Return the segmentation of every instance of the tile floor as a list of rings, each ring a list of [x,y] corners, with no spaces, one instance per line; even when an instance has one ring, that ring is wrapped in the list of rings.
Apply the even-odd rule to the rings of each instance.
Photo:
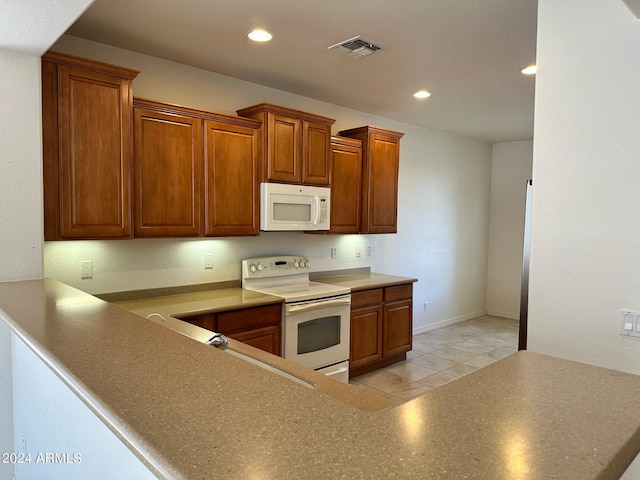
[[[353,378],[349,383],[373,390],[377,393],[397,403],[401,403],[425,392],[438,387],[470,372],[488,365],[517,351],[519,321],[491,316],[484,316],[453,325],[437,329],[414,336],[412,351],[407,354],[407,360],[376,371]]]

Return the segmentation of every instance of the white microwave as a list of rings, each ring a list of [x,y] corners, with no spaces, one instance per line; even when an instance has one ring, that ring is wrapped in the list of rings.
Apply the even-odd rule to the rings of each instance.
[[[328,230],[330,226],[330,188],[288,184],[268,183],[261,183],[260,187],[261,195],[261,207],[260,230],[265,231],[301,231]]]

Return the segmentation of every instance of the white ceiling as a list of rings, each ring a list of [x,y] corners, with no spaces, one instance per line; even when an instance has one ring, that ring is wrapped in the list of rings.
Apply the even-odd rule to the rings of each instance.
[[[197,67],[391,119],[494,143],[527,139],[533,137],[534,78],[522,75],[519,70],[535,61],[537,0],[324,0],[320,1],[284,0],[96,0],[69,30],[68,34]],[[355,59],[326,48],[356,35],[384,47],[381,51],[367,57]],[[263,27],[274,33],[274,39],[265,45],[246,40],[245,33],[253,27]],[[415,100],[411,94],[420,89],[428,89],[433,95],[424,101]]]
[[[41,56],[61,35],[88,6],[94,0],[3,0],[0,4],[0,48],[28,55]]]

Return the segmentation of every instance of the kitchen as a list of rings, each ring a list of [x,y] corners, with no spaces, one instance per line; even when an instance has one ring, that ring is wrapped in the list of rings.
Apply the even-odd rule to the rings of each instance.
[[[633,280],[632,273],[623,273],[627,271],[625,267],[611,262],[611,257],[605,261],[598,261],[597,270],[600,275],[616,277],[620,274],[626,281],[624,288],[613,287],[619,285],[618,281],[612,282],[611,290],[601,291],[602,281],[591,280],[586,286],[582,282],[579,299],[574,295],[567,295],[574,305],[581,305],[580,325],[573,325],[569,319],[577,318],[564,306],[555,314],[551,306],[557,303],[547,301],[549,293],[558,282],[563,286],[557,290],[565,293],[574,283],[558,279],[551,281],[555,278],[552,270],[548,270],[547,263],[540,265],[536,276],[535,262],[532,269],[533,292],[532,299],[532,312],[539,312],[531,318],[532,333],[535,339],[540,339],[538,349],[558,355],[567,355],[589,363],[595,363],[611,367],[619,366],[619,362],[626,359],[624,367],[619,369],[633,370],[634,361],[637,357],[637,349],[629,342],[613,337],[617,345],[608,347],[604,345],[605,340],[599,340],[599,337],[611,339],[610,322],[598,319],[611,318],[611,311],[621,307],[620,303],[619,292],[630,292],[624,297],[633,309],[633,290],[637,291],[637,282]],[[24,278],[32,278],[42,274],[36,273],[41,269],[39,260],[32,260],[34,253],[40,251],[42,247],[40,240],[41,236],[38,232],[40,224],[38,220],[41,216],[38,189],[29,190],[29,186],[22,183],[21,179],[37,177],[38,168],[39,150],[36,145],[38,141],[27,141],[29,137],[25,137],[24,134],[10,135],[3,139],[3,144],[7,145],[6,151],[19,153],[21,157],[25,155],[35,160],[33,162],[15,167],[20,176],[16,178],[9,177],[7,185],[4,189],[3,204],[8,205],[10,224],[19,228],[22,233],[17,242],[11,237],[3,237],[2,241],[6,242],[7,248],[3,250],[16,253],[6,260],[6,268],[3,267],[3,274],[9,280]],[[447,176],[438,178],[434,173],[444,174],[448,173],[459,179],[459,183],[454,184],[460,186],[458,193],[467,194],[467,190],[460,187],[464,186],[479,188],[475,182],[477,177],[488,179],[488,173],[484,170],[478,175],[474,175],[469,171],[468,176],[463,172],[454,172],[454,167],[463,161],[456,155],[444,153],[445,147],[455,140],[457,153],[466,153],[468,159],[481,155],[472,148],[478,144],[470,140],[455,139],[430,132],[420,131],[420,135],[426,135],[424,142],[419,141],[403,143],[403,149],[418,151],[428,148],[432,149],[440,146],[438,151],[442,154],[443,162],[429,172],[433,183],[427,185],[435,189],[442,188],[444,178],[448,179],[452,177]],[[11,115],[6,116],[16,127],[23,126],[27,129],[34,129],[39,124],[37,110],[38,84],[27,74],[37,67],[35,62],[30,63],[18,55],[17,57],[8,54],[3,57],[3,64],[7,65],[6,72],[12,72],[11,75],[6,76],[4,81],[11,92],[25,91],[24,102],[20,104],[23,111],[10,111]],[[634,35],[632,27],[628,26],[627,13],[624,5],[610,6],[601,5],[593,10],[581,11],[587,25],[598,23],[589,20],[598,19],[602,22],[603,18],[618,26],[628,27],[630,36]],[[576,171],[584,172],[584,180],[586,180],[590,170],[585,168],[584,161],[579,169],[574,169],[569,173],[555,170],[552,165],[547,165],[542,158],[538,164],[542,170],[537,174],[541,180],[545,180],[545,175],[553,175],[558,181],[567,180],[570,176],[574,181],[566,183],[578,189],[584,187],[584,182],[576,185],[575,175]],[[539,24],[549,29],[541,28],[542,34],[538,36],[543,41],[549,37],[545,36],[553,30],[553,19],[561,18],[562,13],[557,11],[550,5],[540,2],[543,14]],[[600,161],[604,165],[604,160],[598,160],[596,153],[603,150],[599,143],[583,136],[578,137],[582,143],[579,153],[581,158],[585,156],[590,159],[590,165],[598,166]],[[549,189],[544,189],[538,198],[547,199],[549,209],[544,217],[546,219],[553,218],[553,207],[567,200],[561,194]],[[616,186],[611,186],[610,189],[627,191],[627,195],[632,195],[632,191],[628,189],[618,189],[619,185],[631,185],[631,180],[635,171],[633,165],[625,165],[619,171]],[[603,237],[598,237],[598,241],[606,241],[608,237],[610,241],[615,246],[619,256],[634,259],[637,254],[631,245],[622,244],[602,233]],[[456,311],[456,306],[450,306],[448,311],[441,318],[453,317],[477,308],[484,309],[483,295],[478,295],[479,302],[473,301],[463,309]],[[145,264],[136,264],[140,267],[131,273],[139,278],[146,278],[154,276],[159,272],[150,272],[148,267],[162,255],[149,255]],[[376,238],[369,240],[373,242],[374,258],[378,259],[382,256],[388,258],[394,249],[382,242],[387,241]],[[544,113],[552,111],[550,105],[543,102],[538,111],[538,117],[545,118],[546,132],[554,130],[554,115]],[[630,61],[625,55],[628,51],[627,42],[610,38],[609,48],[617,51],[621,62],[627,58],[626,63]],[[419,285],[425,285],[426,291],[430,293],[439,288],[444,288],[429,278],[429,271],[426,275],[417,275],[420,279]],[[552,148],[555,142],[561,142],[552,134],[548,133],[538,137],[537,141],[541,142],[537,148]],[[320,240],[310,239],[310,248],[317,249],[317,255],[314,250],[310,254],[319,258],[325,258],[329,256]],[[605,250],[601,245],[595,246],[588,242],[584,243],[576,242],[574,248],[582,249],[586,253],[598,253]],[[480,255],[474,256],[473,246],[461,244],[456,252],[467,257],[471,256],[476,262],[480,262]],[[573,118],[576,130],[584,124],[587,114],[576,108]],[[421,252],[417,254],[406,249],[401,249],[399,253],[402,257],[398,264],[406,264],[413,259],[415,254],[420,256]],[[560,345],[554,349],[552,345],[557,345],[558,339],[550,338],[543,342],[542,338],[554,337],[554,332],[558,332],[562,341],[571,346],[570,353],[565,353]],[[607,213],[603,213],[603,217],[599,219],[590,217],[589,225],[608,224],[612,217]],[[282,238],[291,245],[295,246],[297,236],[284,234],[284,237],[271,237],[273,242],[279,242]],[[626,92],[631,95],[635,90],[630,86],[632,80],[627,83],[620,84],[620,78],[616,77],[616,82],[622,92]],[[462,287],[468,288],[467,282],[472,282],[471,278],[452,274],[444,279],[448,281],[454,281],[463,277]],[[407,185],[416,185],[421,181],[418,174],[409,178],[405,177],[400,181]],[[168,258],[159,274],[164,275],[167,270],[172,268],[176,271],[181,272]],[[489,165],[490,148],[480,145],[485,166]],[[136,256],[125,251],[121,263],[122,269],[126,268],[127,259],[136,261]],[[610,198],[610,205],[629,205],[629,199]],[[554,233],[557,242],[563,242],[562,230],[558,225],[555,230],[549,232],[549,234]],[[147,247],[153,248],[154,244],[150,242],[144,243],[136,250],[135,254],[146,255],[143,251]],[[194,274],[182,271],[184,281],[181,283],[197,283],[200,278],[195,278],[193,282],[188,281]],[[405,216],[405,221],[401,217],[399,229],[411,229],[409,218]],[[486,199],[488,195],[488,188],[481,192],[475,192],[468,200],[479,197]],[[545,284],[549,285],[545,286],[544,297],[536,299],[536,289]],[[25,204],[25,197],[18,185],[32,192],[27,198],[35,199]],[[199,266],[202,251],[198,251],[193,257],[193,266]],[[466,239],[481,237],[481,235],[476,236],[473,231],[463,230]],[[560,23],[564,25],[571,24],[573,29],[577,30],[576,35],[580,33],[575,20]],[[405,194],[401,188],[401,203],[406,204],[410,191]],[[245,245],[261,239],[247,239],[239,242],[241,249]],[[575,331],[583,332],[583,335],[569,335],[571,324],[575,327]],[[581,345],[581,340],[589,339],[589,344],[594,348],[586,349]],[[359,261],[349,259],[344,261],[347,265],[364,263],[364,260]],[[557,305],[565,305],[565,301],[557,298],[559,294],[554,294],[550,296],[558,301]],[[380,268],[385,265],[372,264],[375,270],[389,271],[389,268]],[[396,128],[396,130],[405,131],[408,140],[413,129]],[[577,59],[573,60],[571,55],[567,54],[562,60],[571,63],[571,61],[577,62]],[[229,251],[230,247],[222,245],[220,257]],[[423,218],[421,212],[411,212],[412,218]],[[631,141],[627,139],[630,151],[638,150]],[[118,284],[116,279],[112,278],[112,283],[105,286],[109,289]],[[398,271],[394,269],[394,273],[409,275],[414,275],[409,271]],[[562,318],[564,327],[560,325],[554,325],[553,319],[558,320]],[[258,95],[262,97],[253,102],[244,102],[247,104],[256,103],[264,100],[265,95]],[[601,257],[588,254],[584,257],[592,260]],[[594,147],[594,153],[585,152],[585,147]],[[553,79],[560,82],[558,87],[559,91],[563,91],[561,87],[565,85],[558,79]],[[550,94],[543,90],[544,95],[538,97],[543,100]],[[454,255],[452,253],[448,265],[455,265],[453,259]],[[420,171],[420,166],[414,164],[407,165]],[[441,201],[435,205],[442,207],[447,204]],[[124,246],[117,245],[113,248],[126,250]],[[589,85],[595,89],[604,88],[599,85]],[[541,328],[536,330],[536,321],[540,322]],[[353,126],[359,123],[350,121],[348,126]],[[347,116],[336,115],[335,118],[347,118]],[[557,260],[563,265],[562,258],[558,256]],[[313,103],[308,100],[301,101],[301,106],[306,102]],[[444,235],[448,231],[436,231]],[[598,59],[605,63],[604,56]],[[175,243],[166,241],[167,246]],[[632,224],[631,230],[633,234],[635,228]],[[593,212],[601,212],[600,207]],[[470,228],[466,223],[462,228]],[[542,245],[538,248],[551,248]],[[89,257],[80,257],[79,260],[83,260]],[[534,233],[534,252],[536,242]],[[433,200],[439,200],[447,197],[441,197]],[[229,265],[229,269],[238,267]],[[565,51],[560,49],[558,55]],[[598,247],[597,251],[589,250]],[[582,199],[585,195],[577,195]],[[605,302],[601,302],[604,294]],[[575,111],[569,108],[567,112]],[[549,154],[550,160],[554,154]],[[479,204],[473,204],[477,209]],[[608,304],[608,310],[603,310]],[[100,279],[97,274],[95,280]],[[551,96],[550,101],[556,98]],[[239,104],[235,101],[234,107]],[[541,108],[546,106],[549,110]],[[586,300],[593,297],[592,301]],[[544,48],[543,53],[548,52]],[[603,50],[599,49],[595,50],[599,52]],[[467,162],[463,162],[465,168]],[[441,180],[440,184],[435,180]],[[448,225],[453,229],[454,225]],[[609,229],[603,229],[604,233]],[[596,299],[600,299],[597,305]],[[484,215],[488,214],[485,209]],[[543,315],[547,320],[541,318]],[[432,214],[437,215],[438,211]],[[539,78],[544,79],[544,75]],[[627,90],[626,85],[630,85]],[[146,95],[152,97],[156,95]],[[190,103],[185,100],[185,104]],[[615,124],[612,119],[611,124]],[[473,163],[470,159],[468,163]],[[403,200],[402,195],[406,195]],[[14,209],[16,213],[11,213]],[[618,218],[614,214],[613,218]],[[628,238],[633,238],[632,234]],[[250,247],[246,247],[247,252]],[[438,308],[438,304],[433,306]],[[545,185],[544,181],[540,184]],[[25,108],[31,106],[31,109]],[[310,108],[307,110],[316,110]],[[262,253],[271,253],[266,251]],[[633,264],[633,261],[627,263]],[[171,275],[166,273],[167,277]],[[556,60],[554,56],[552,60]],[[543,224],[543,228],[547,225]]]

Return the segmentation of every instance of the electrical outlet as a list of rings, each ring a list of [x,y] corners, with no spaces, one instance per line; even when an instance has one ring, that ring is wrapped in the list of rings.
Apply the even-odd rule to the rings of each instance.
[[[81,278],[84,279],[91,279],[93,276],[93,266],[92,261],[82,261],[81,264]]]
[[[426,312],[427,310],[428,312],[429,304],[428,302],[424,302],[423,306],[423,310]]]
[[[337,257],[337,249],[333,247],[332,247],[330,251],[331,257],[331,259],[336,259]]]
[[[371,257],[372,255],[372,248],[370,245],[366,247],[366,255],[367,257]]]
[[[207,253],[209,254],[205,254],[204,263],[204,268],[207,269],[213,269],[213,254]]]
[[[357,246],[355,250],[355,254],[356,258],[360,258],[361,256],[361,247]]]

